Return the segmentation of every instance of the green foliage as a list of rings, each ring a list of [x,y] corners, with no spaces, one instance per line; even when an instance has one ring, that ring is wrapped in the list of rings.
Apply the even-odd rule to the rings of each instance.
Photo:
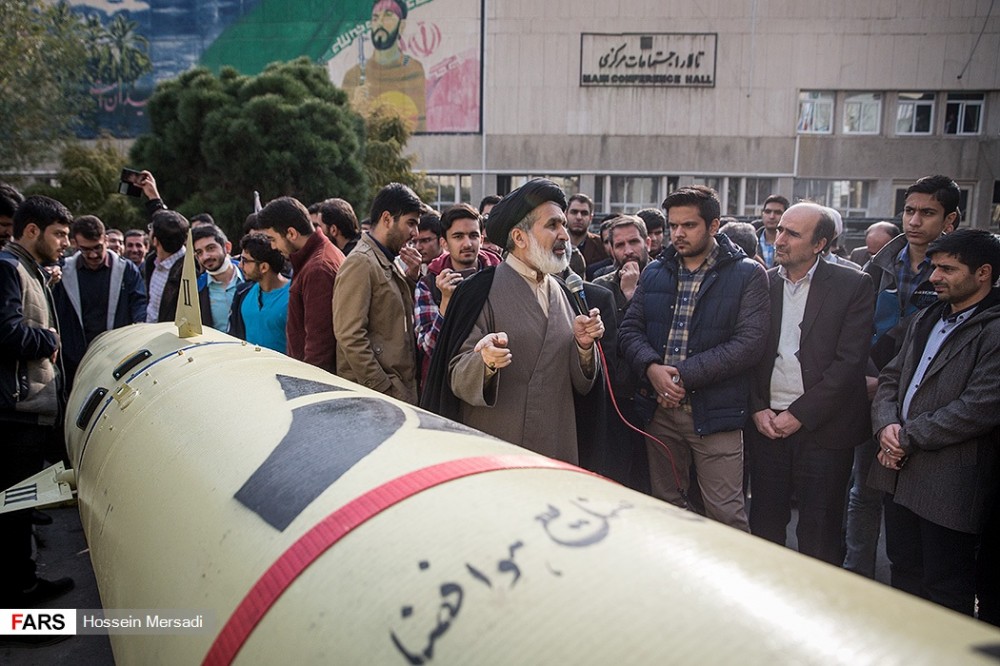
[[[72,132],[80,116],[93,102],[82,83],[86,79],[87,55],[86,34],[82,21],[71,11],[66,1],[53,4],[41,0],[0,1],[0,23],[3,27],[4,37],[0,45],[0,173],[9,172],[47,159]]]
[[[224,68],[217,77],[205,68],[192,69],[171,80],[159,84],[148,104],[152,133],[137,139],[130,156],[134,168],[151,170],[166,204],[187,215],[208,211],[231,237],[238,238],[245,218],[252,211],[253,191],[260,191],[263,202],[281,196],[294,196],[306,205],[330,197],[340,197],[352,202],[361,202],[369,192],[363,162],[364,135],[360,120],[348,107],[346,94],[331,84],[324,68],[303,58],[287,63],[273,63],[257,76],[243,76],[231,68]]]
[[[28,187],[25,194],[43,194],[54,198],[65,204],[74,215],[93,214],[100,218],[108,228],[128,229],[133,228],[143,228],[146,224],[144,214],[140,211],[137,200],[117,193],[121,169],[124,164],[123,156],[109,139],[103,138],[92,147],[77,143],[69,144],[62,153],[62,167],[57,176],[58,186],[39,184]]]
[[[364,210],[380,189],[389,182],[397,182],[410,186],[423,201],[433,200],[433,193],[425,190],[425,173],[413,171],[415,157],[403,154],[403,150],[410,136],[410,131],[405,121],[388,106],[374,106],[366,110],[365,121],[365,129],[367,137],[365,161],[365,167],[368,174],[370,186]]]

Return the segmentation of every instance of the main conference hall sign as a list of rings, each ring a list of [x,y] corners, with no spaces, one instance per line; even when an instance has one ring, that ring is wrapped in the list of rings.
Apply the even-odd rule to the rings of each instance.
[[[632,86],[637,87],[715,87],[717,34],[658,33],[654,34],[630,33],[613,34],[599,33],[582,33],[581,38],[581,64],[580,85],[594,87]]]

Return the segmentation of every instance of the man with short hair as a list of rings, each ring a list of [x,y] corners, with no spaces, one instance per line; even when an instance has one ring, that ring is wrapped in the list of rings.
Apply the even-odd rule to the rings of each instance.
[[[237,289],[232,305],[230,316],[230,334],[254,344],[269,348],[284,354],[287,348],[286,329],[290,287],[290,280],[282,274],[285,262],[283,255],[271,246],[270,240],[265,233],[255,232],[245,236],[241,241],[241,251],[239,262],[246,279]]]
[[[758,240],[756,231],[751,223],[745,222],[741,222],[731,217],[720,218],[720,232],[726,235],[738,246],[743,249],[747,256],[764,264],[758,253]]]
[[[336,285],[335,295],[338,305],[334,312],[333,322],[337,340],[337,371],[340,376],[413,405],[418,399],[416,356],[416,340],[413,330],[413,296],[416,283],[407,274],[412,268],[413,254],[419,261],[419,253],[405,245],[415,238],[423,204],[412,189],[399,183],[391,183],[382,188],[373,200],[370,215],[372,226],[343,264]]]
[[[124,246],[124,234],[120,229],[108,228],[105,232],[105,238],[104,238],[107,249],[120,256],[123,254]]]
[[[55,304],[60,323],[63,362],[66,373],[66,389],[72,388],[76,370],[89,345],[100,333],[133,324],[145,322],[147,301],[144,283],[136,265],[105,247],[105,240],[108,236],[101,219],[87,215],[76,218],[71,227],[71,235],[74,239],[78,252],[65,260],[60,281],[53,290]]]
[[[123,256],[131,261],[138,267],[142,266],[148,250],[148,242],[146,233],[138,229],[129,229],[124,236],[124,247]]]
[[[161,209],[153,213],[150,228],[151,243],[154,253],[152,261],[147,261],[144,266],[145,272],[144,276],[148,297],[146,321],[152,323],[174,321],[179,293],[186,250],[185,245],[190,226],[188,220],[181,214],[171,210]]]
[[[501,196],[494,194],[483,196],[478,209],[480,214],[483,218],[487,217],[494,206],[501,201]]]
[[[812,203],[799,203],[789,208],[780,219],[775,240],[775,267],[769,271],[771,322],[763,358],[757,367],[751,393],[752,424],[746,428],[752,490],[749,519],[751,533],[784,546],[794,496],[798,506],[797,543],[799,552],[839,566],[843,558],[842,531],[846,494],[854,456],[854,447],[870,434],[865,378],[874,296],[870,277],[860,271],[825,261],[822,256],[837,231],[829,210]]]
[[[617,311],[617,320],[620,325],[637,286],[640,275],[650,260],[648,249],[649,242],[644,222],[636,216],[623,215],[611,220],[608,233],[615,270],[611,273],[595,278],[594,283],[606,287],[614,294]]]
[[[862,267],[887,244],[898,235],[899,231],[895,224],[887,221],[882,221],[871,224],[866,231],[865,244],[853,250],[848,258],[853,262]]]
[[[418,282],[415,292],[415,305],[414,316],[417,344],[422,353],[421,368],[421,384],[426,377],[430,362],[451,297],[460,283],[482,269],[497,265],[500,261],[491,253],[480,251],[481,237],[481,219],[476,210],[467,204],[459,203],[446,210],[440,221],[444,244],[447,251],[429,264],[427,272]]]
[[[11,239],[13,231],[13,217],[17,208],[24,199],[23,195],[13,187],[5,183],[0,182],[0,251],[6,244]]]
[[[443,232],[441,222],[441,216],[437,211],[427,208],[422,215],[418,223],[418,232],[413,244],[421,256],[421,271],[425,272],[429,264],[444,253]]]
[[[618,335],[623,358],[642,381],[637,395],[647,403],[647,431],[671,450],[673,464],[651,439],[646,439],[653,495],[683,507],[689,480],[689,469],[693,463],[708,517],[744,531],[748,530],[743,491],[743,451],[742,430],[749,407],[750,371],[761,357],[769,325],[769,302],[765,270],[722,234],[718,234],[720,205],[717,194],[708,187],[696,186],[677,189],[663,201],[670,227],[671,246],[643,271]]]
[[[906,330],[899,353],[883,368],[871,412],[873,429],[877,432],[879,450],[868,483],[888,493],[885,503],[886,549],[891,565],[891,585],[969,616],[974,613],[976,590],[976,558],[986,514],[1000,486],[1000,397],[996,387],[1000,371],[1000,289],[993,286],[1000,274],[1000,240],[986,230],[959,230],[934,239],[922,253],[932,261],[929,277],[939,301],[915,315]],[[907,211],[938,221],[941,213],[925,199],[907,199]],[[922,225],[907,224],[908,238],[916,239]]]
[[[354,210],[350,203],[340,198],[329,198],[317,204],[315,213],[311,212],[311,216],[314,222],[320,224],[324,232],[331,241],[346,257],[356,246],[361,234],[358,221]]]
[[[287,353],[290,357],[314,365],[332,373],[337,369],[337,343],[333,321],[336,282],[345,260],[343,253],[320,231],[316,231],[303,204],[291,197],[281,197],[268,203],[257,215],[257,221],[270,240],[272,246],[292,263],[293,276],[288,296],[288,309],[286,331]]]
[[[608,254],[599,235],[589,232],[589,226],[593,218],[594,207],[593,200],[586,194],[578,193],[569,197],[566,210],[567,228],[572,245],[578,249],[582,255],[586,267],[606,258]],[[583,272],[580,277],[584,277]]]
[[[549,180],[537,178],[510,193],[495,206],[486,224],[490,240],[508,250],[507,258],[494,269],[481,270],[460,289],[451,302],[425,388],[424,407],[511,443],[548,456],[576,464],[579,459],[574,394],[585,394],[591,391],[601,367],[595,355],[595,341],[602,337],[605,329],[597,309],[577,315],[566,291],[553,276],[568,268],[570,247],[566,224],[564,191]]]
[[[664,244],[664,236],[666,224],[666,218],[662,211],[657,208],[646,208],[637,212],[636,216],[643,220],[647,231],[647,236],[649,240],[649,253],[651,259],[657,259],[663,250]]]
[[[758,252],[763,260],[766,267],[770,269],[774,266],[774,245],[777,234],[777,227],[781,217],[790,205],[788,199],[780,195],[772,194],[765,199],[762,214],[762,227],[758,239]]]
[[[40,266],[58,261],[69,244],[70,212],[60,203],[45,196],[31,196],[20,203],[13,216],[12,238],[0,252],[0,424],[4,440],[0,448],[0,488],[5,489],[41,471],[45,451],[61,442],[65,398],[58,326],[47,273]],[[31,512],[23,510],[0,515],[0,534],[3,540],[0,557],[0,608],[30,608],[62,595],[75,586],[71,578],[48,581],[38,577],[32,555]]]
[[[229,329],[229,315],[234,296],[239,285],[245,280],[236,260],[230,258],[231,246],[223,231],[213,224],[204,223],[192,229],[192,240],[196,258],[203,271],[198,277],[197,285],[204,326],[205,325],[227,333]]]
[[[874,370],[879,371],[898,353],[906,327],[917,312],[937,302],[937,293],[929,280],[932,270],[931,261],[927,254],[928,246],[943,234],[951,232],[959,223],[960,189],[949,176],[935,175],[919,179],[906,190],[902,222],[904,232],[884,246],[863,268],[872,278],[876,291],[873,334],[870,355]],[[856,449],[846,528],[847,549],[844,568],[874,578],[883,502],[882,493],[869,487],[866,481],[870,463],[878,448],[874,439],[868,439]],[[869,374],[867,381],[869,398],[875,397],[877,378]]]
[[[208,213],[198,213],[190,218],[191,227],[194,229],[203,226],[216,226],[213,216]]]

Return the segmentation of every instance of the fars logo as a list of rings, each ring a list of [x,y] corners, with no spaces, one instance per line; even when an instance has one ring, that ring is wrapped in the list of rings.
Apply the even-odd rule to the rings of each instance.
[[[0,635],[76,635],[76,609],[0,609]]]

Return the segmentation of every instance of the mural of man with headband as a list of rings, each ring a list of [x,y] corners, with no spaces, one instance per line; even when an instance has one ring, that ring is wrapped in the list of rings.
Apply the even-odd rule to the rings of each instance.
[[[410,126],[411,130],[418,132],[426,131],[426,97],[424,68],[420,62],[400,50],[400,40],[406,23],[407,11],[405,0],[375,0],[372,7],[371,26],[371,40],[374,51],[370,59],[365,58],[363,42],[359,54],[358,63],[345,73],[342,88],[351,95],[352,101],[361,106],[373,103],[383,103],[397,110]]]

